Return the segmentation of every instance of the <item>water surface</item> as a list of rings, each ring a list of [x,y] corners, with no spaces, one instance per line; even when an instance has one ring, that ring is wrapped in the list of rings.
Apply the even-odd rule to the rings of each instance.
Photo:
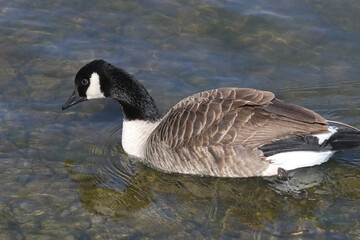
[[[215,0],[147,1],[66,1],[16,0],[0,1],[0,239],[266,239],[288,238],[301,239],[360,239],[360,150],[337,153],[326,163],[319,166],[292,171],[290,182],[282,183],[272,178],[225,179],[162,173],[144,166],[125,154],[120,144],[122,115],[118,104],[109,100],[96,100],[78,105],[66,111],[61,111],[61,106],[72,92],[75,73],[84,64],[94,59],[102,58],[129,71],[147,87],[163,113],[184,97],[199,91],[226,86],[249,87],[272,91],[281,99],[315,110],[326,118],[360,127],[360,18],[358,1],[219,1]]]

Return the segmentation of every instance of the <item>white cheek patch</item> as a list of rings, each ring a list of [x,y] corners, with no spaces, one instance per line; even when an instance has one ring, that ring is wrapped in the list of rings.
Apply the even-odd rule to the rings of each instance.
[[[86,92],[87,99],[104,98],[106,98],[105,97],[102,91],[101,92],[100,83],[100,78],[98,74],[94,72],[91,76],[90,79],[90,84]]]

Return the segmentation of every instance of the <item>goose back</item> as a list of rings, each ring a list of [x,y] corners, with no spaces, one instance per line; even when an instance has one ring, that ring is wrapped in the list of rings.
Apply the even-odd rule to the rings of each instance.
[[[163,171],[215,176],[240,177],[259,176],[267,169],[269,163],[258,148],[275,140],[328,132],[326,120],[314,112],[301,107],[283,102],[275,98],[274,94],[270,92],[244,88],[220,88],[199,93],[186,98],[174,106],[164,117],[161,122],[149,137],[146,146],[146,163]]]

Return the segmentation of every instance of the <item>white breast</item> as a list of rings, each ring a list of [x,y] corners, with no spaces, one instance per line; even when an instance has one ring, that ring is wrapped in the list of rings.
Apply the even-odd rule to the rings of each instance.
[[[140,158],[144,158],[145,154],[146,142],[150,135],[155,129],[161,121],[153,122],[149,122],[141,120],[134,120],[130,121],[123,121],[122,140],[122,145],[126,153]]]

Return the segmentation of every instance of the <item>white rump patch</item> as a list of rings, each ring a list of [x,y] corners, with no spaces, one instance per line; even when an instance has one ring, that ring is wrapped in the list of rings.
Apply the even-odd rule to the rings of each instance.
[[[277,169],[280,167],[286,170],[291,170],[299,168],[312,166],[321,164],[327,161],[334,153],[334,151],[325,151],[321,152],[307,151],[295,151],[291,152],[287,152],[276,154],[267,158],[267,160],[271,162],[269,166],[261,175],[268,176],[277,175]]]
[[[95,71],[91,76],[89,80],[90,80],[90,84],[86,92],[87,99],[105,98],[104,94],[103,93],[101,90],[100,85],[100,80],[99,76]]]
[[[154,122],[148,122],[143,120],[139,120],[125,121],[125,119],[123,123],[122,136],[122,145],[125,152],[129,154],[140,158],[144,158],[145,156],[146,143],[150,135],[155,129],[159,124],[161,120]]]
[[[332,126],[329,126],[328,129],[330,131],[329,133],[317,134],[313,135],[313,136],[318,138],[318,142],[320,146],[324,141],[325,141],[329,139],[333,134],[337,132],[337,128]]]

